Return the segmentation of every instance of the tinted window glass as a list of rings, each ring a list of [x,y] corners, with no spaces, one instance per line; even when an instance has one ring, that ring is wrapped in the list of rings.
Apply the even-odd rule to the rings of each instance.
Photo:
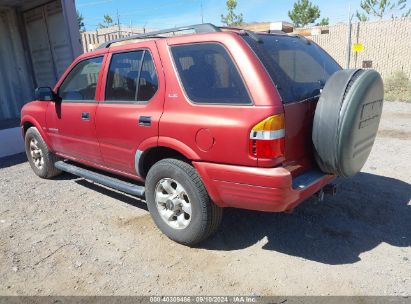
[[[263,63],[275,84],[284,103],[304,100],[319,95],[325,83],[332,74],[341,69],[337,63],[324,51],[315,44],[309,42],[304,38],[276,35],[259,35],[262,43],[258,43],[248,36],[244,36],[244,38],[252,48]]]
[[[247,91],[238,71],[231,58],[223,46],[215,43],[200,43],[197,44],[174,46],[171,49],[175,64],[179,74],[181,81],[188,96],[193,102],[201,103],[236,104],[250,104],[251,101]]]
[[[139,83],[138,94],[138,101],[147,101],[151,99],[155,94],[158,88],[158,79],[154,64],[152,57],[150,53],[146,51],[144,55],[143,65],[142,65]]]
[[[80,62],[71,70],[61,85],[59,89],[59,94],[63,100],[95,100],[95,95],[99,72],[100,72],[103,57],[97,57],[95,58],[87,59]]]
[[[137,81],[141,67],[141,63],[144,51],[135,51],[137,52],[132,52],[113,54],[112,57],[109,69],[106,88],[106,100],[117,101],[137,101]]]
[[[136,51],[132,52],[113,54],[110,65],[106,89],[106,100],[117,101],[148,101],[154,96],[158,88],[158,79],[151,53],[147,51]]]

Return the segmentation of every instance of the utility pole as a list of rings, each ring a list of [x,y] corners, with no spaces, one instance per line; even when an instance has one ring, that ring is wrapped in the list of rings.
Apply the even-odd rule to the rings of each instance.
[[[352,24],[352,20],[353,16],[351,14],[351,5],[349,5],[348,28],[347,37],[346,56],[346,63],[345,68],[348,69],[349,69],[350,65],[351,49],[351,40]]]
[[[201,22],[203,25],[204,21],[203,6],[203,0],[201,0],[201,4],[200,2],[201,8]]]
[[[120,23],[120,19],[118,9],[117,10],[117,18],[118,32],[119,37],[121,37],[121,32]]]

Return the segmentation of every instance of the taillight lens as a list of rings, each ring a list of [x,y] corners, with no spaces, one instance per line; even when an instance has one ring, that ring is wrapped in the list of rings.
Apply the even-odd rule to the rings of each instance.
[[[250,154],[255,157],[260,158],[276,158],[284,156],[285,136],[285,122],[283,113],[278,115],[270,116],[259,123],[253,127],[250,133],[250,138],[249,142]]]

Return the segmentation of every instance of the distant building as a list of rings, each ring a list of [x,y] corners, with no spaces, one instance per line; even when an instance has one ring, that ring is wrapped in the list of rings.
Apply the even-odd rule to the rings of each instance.
[[[280,22],[264,22],[244,23],[238,27],[248,30],[257,32],[278,31],[282,31],[288,33],[293,32],[293,25],[290,23],[282,21],[278,21]]]
[[[34,89],[39,86],[54,86],[57,80],[75,57],[82,53],[80,37],[74,0],[59,0],[55,1],[45,0],[0,0],[0,125],[0,157],[22,150],[21,143],[16,147],[16,142],[22,139],[18,128],[21,107],[33,98]]]
[[[116,25],[106,28],[93,30],[91,31],[86,31],[81,33],[81,39],[84,53],[89,52],[94,50],[100,45],[105,42],[142,33],[153,31],[153,29],[148,29],[141,27],[133,27],[121,25]]]

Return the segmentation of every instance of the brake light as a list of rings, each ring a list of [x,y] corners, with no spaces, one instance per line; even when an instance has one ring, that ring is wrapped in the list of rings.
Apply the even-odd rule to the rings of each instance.
[[[253,127],[250,133],[249,147],[251,155],[258,158],[276,158],[284,156],[285,136],[285,123],[284,114],[280,114],[278,115],[270,116],[259,123]]]

